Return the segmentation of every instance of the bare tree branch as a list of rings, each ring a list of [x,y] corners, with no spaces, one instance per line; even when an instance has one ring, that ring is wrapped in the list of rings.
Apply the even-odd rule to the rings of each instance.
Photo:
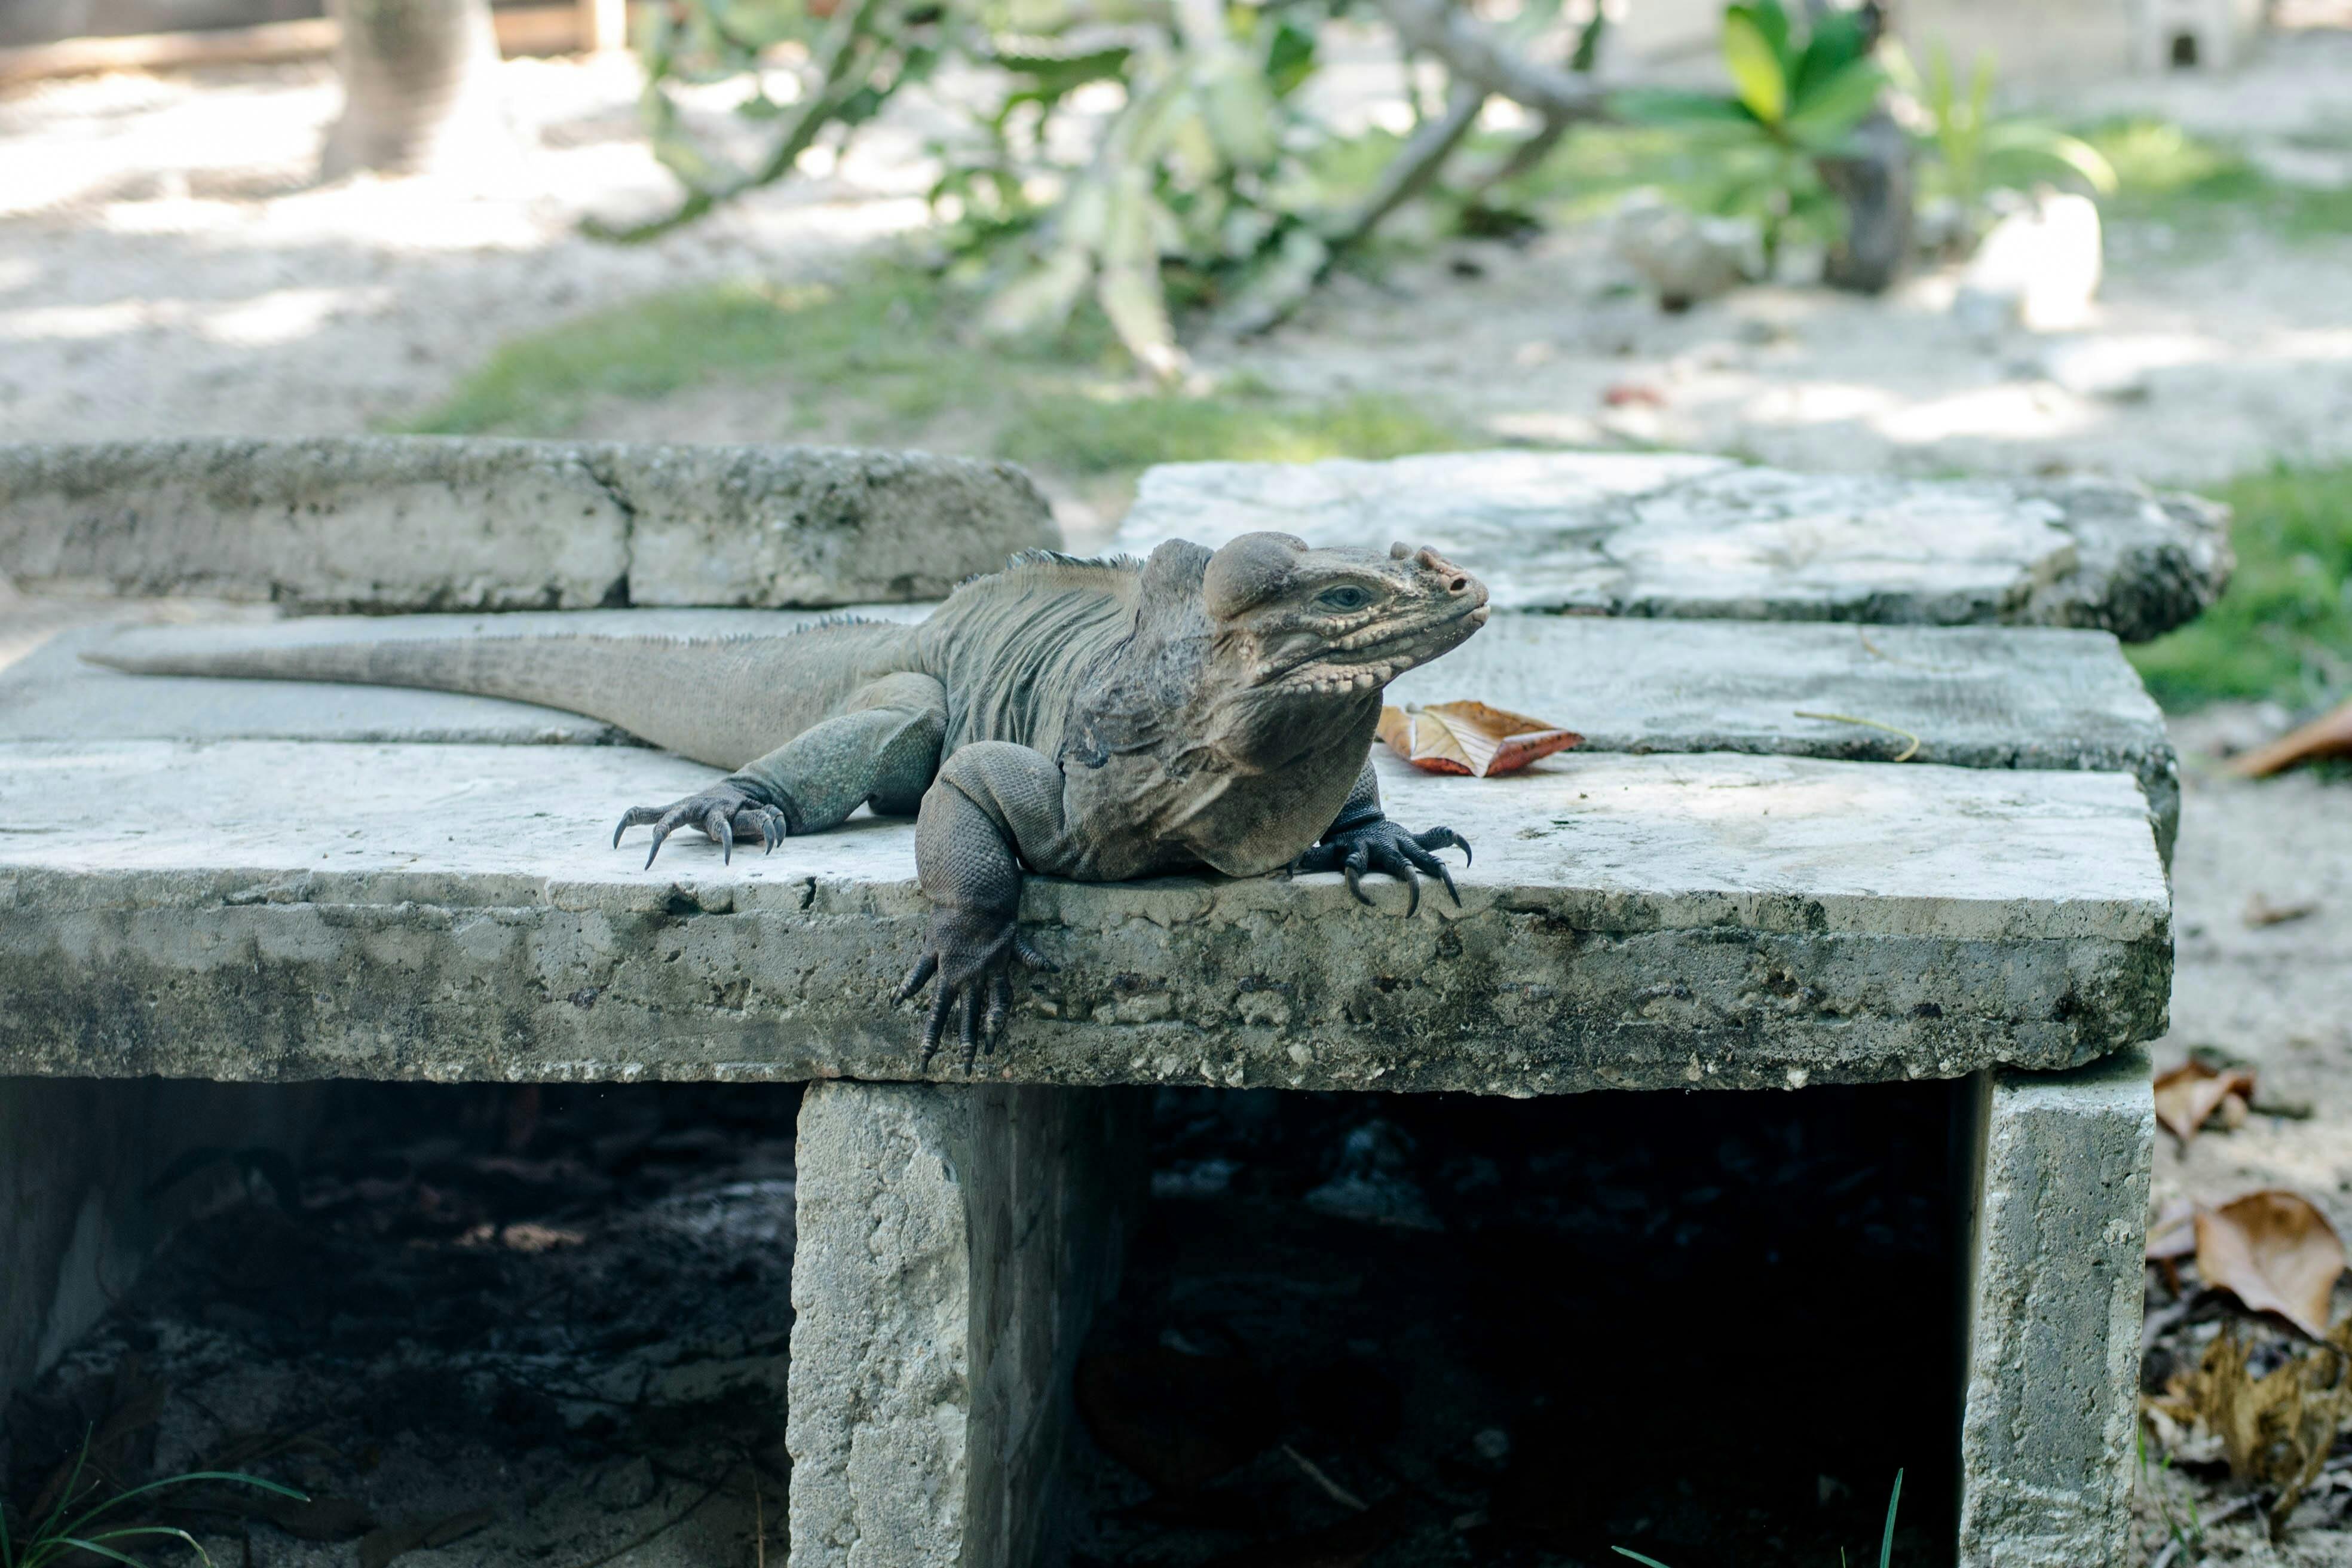
[[[1591,79],[1516,56],[1465,10],[1444,0],[1379,0],[1381,8],[1407,45],[1442,59],[1456,79],[1533,109],[1549,121],[1567,121],[1601,118],[1605,112],[1605,91]]]
[[[1382,171],[1373,187],[1350,216],[1325,236],[1334,253],[1360,241],[1393,211],[1425,188],[1451,153],[1473,128],[1489,94],[1482,88],[1457,80],[1450,91],[1445,112],[1439,118],[1425,121]]]

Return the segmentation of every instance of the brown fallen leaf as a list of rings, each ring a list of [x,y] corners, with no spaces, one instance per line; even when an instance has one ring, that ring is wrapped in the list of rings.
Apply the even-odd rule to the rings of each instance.
[[[2304,919],[2318,911],[2320,906],[2316,900],[2305,900],[2275,905],[2258,890],[2250,897],[2242,915],[2243,922],[2250,928],[2260,929]]]
[[[2252,1374],[2248,1337],[2232,1327],[2216,1337],[2196,1371],[2173,1379],[2163,1397],[2150,1402],[2150,1413],[2179,1428],[2199,1427],[2217,1437],[2233,1476],[2278,1489],[2269,1515],[2274,1541],[2308,1488],[2320,1477],[2339,1430],[2352,1418],[2352,1319],[2347,1319],[2320,1343],[2258,1378]]]
[[[2276,741],[2239,756],[2229,764],[2230,771],[2242,777],[2266,777],[2299,763],[2323,758],[2352,756],[2352,702],[2295,730]]]
[[[1412,708],[1383,707],[1379,721],[1378,737],[1393,751],[1424,771],[1485,777],[1517,771],[1539,758],[1580,744],[1582,735],[1470,700]]]
[[[2347,1264],[2341,1240],[2320,1210],[2298,1194],[2276,1188],[2252,1192],[2195,1216],[2199,1273],[2208,1286],[2230,1291],[2251,1311],[2274,1313],[2315,1339],[2326,1337],[2332,1289]]]
[[[481,1508],[432,1520],[411,1520],[373,1530],[361,1540],[358,1549],[359,1568],[384,1568],[398,1557],[413,1551],[446,1546],[492,1523],[497,1516],[493,1509]]]
[[[2233,1095],[2242,1103],[2252,1100],[2255,1090],[2255,1074],[2244,1068],[2219,1069],[2194,1057],[2158,1077],[2154,1085],[2156,1115],[2160,1123],[2186,1147],[2208,1121]]]

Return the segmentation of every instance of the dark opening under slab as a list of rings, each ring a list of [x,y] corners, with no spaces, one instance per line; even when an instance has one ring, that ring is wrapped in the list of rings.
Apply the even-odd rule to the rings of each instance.
[[[1950,1562],[1958,1466],[1958,1259],[1965,1212],[1953,1147],[1959,1087],[1928,1083],[1778,1093],[1601,1094],[1534,1100],[1165,1090],[1155,1107],[1154,1196],[1118,1300],[1103,1317],[1081,1374],[1076,1562],[1279,1568],[1342,1561],[1391,1568],[1442,1563],[1622,1563],[1621,1545],[1679,1568],[1875,1562],[1895,1472],[1905,1472],[1895,1562],[1909,1566]]]

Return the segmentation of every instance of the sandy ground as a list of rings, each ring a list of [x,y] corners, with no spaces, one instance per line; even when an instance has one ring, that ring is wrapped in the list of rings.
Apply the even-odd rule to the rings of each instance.
[[[633,61],[512,61],[504,85],[526,146],[521,163],[474,179],[308,184],[310,164],[338,94],[323,66],[53,82],[0,99],[0,437],[25,438],[259,431],[338,433],[417,410],[506,337],[656,288],[750,273],[785,278],[840,268],[861,244],[923,223],[924,142],[955,124],[939,103],[909,103],[824,177],[773,191],[650,247],[617,248],[579,236],[579,216],[656,211],[669,186],[635,132]],[[1675,319],[1622,292],[1623,275],[1592,233],[1552,236],[1528,247],[1460,245],[1373,283],[1342,281],[1292,326],[1257,343],[1201,345],[1202,360],[1302,390],[1402,389],[1468,412],[1505,437],[1700,446],[1802,467],[2003,469],[2085,468],[2179,481],[2212,479],[2271,458],[2352,451],[2352,239],[2286,247],[2251,232],[2191,243],[2149,225],[2110,235],[2110,277],[2095,322],[2062,337],[1974,337],[1948,315],[1951,274],[1926,274],[1882,302],[1801,289],[1753,289]],[[2162,80],[2101,88],[2103,110],[2154,106],[2202,123],[2252,121],[2261,144],[2317,180],[2349,178],[2352,32],[2283,36],[2264,65],[2219,84]],[[791,414],[720,388],[660,407],[622,404],[597,414],[597,435],[770,438]],[[1377,69],[1357,68],[1338,97],[1376,104]]]
[[[506,79],[528,145],[524,167],[471,183],[359,180],[313,188],[306,173],[337,94],[323,67],[58,82],[0,98],[0,438],[357,432],[436,399],[501,338],[645,292],[706,278],[817,275],[924,221],[919,147],[944,112],[919,107],[825,176],[760,197],[658,245],[621,250],[577,236],[582,214],[651,211],[668,187],[635,133],[632,61],[513,62]],[[1798,467],[2020,471],[2082,468],[2194,483],[2283,458],[2352,456],[2352,237],[2287,246],[2250,232],[2192,244],[2147,225],[2111,233],[2109,278],[2095,322],[2067,338],[1972,338],[1945,312],[1953,279],[1931,273],[1880,303],[1791,289],[1753,289],[1673,319],[1619,291],[1620,277],[1592,235],[1451,247],[1375,284],[1346,279],[1272,339],[1201,348],[1203,363],[1307,392],[1378,388],[1468,411],[1501,436],[1568,442],[1652,442],[1737,451]],[[2310,1102],[2308,1118],[2268,1118],[2158,1156],[2158,1195],[2214,1198],[2270,1183],[2305,1192],[2352,1228],[2352,785],[2302,777],[2253,785],[2221,778],[2208,758],[2275,726],[2280,716],[2231,710],[2181,725],[2188,776],[2177,879],[2179,963],[2172,1035],[2152,1048],[2160,1067],[2207,1043],[2256,1063],[2268,1098]],[[2280,169],[2335,179],[2352,137],[2352,34],[2279,38],[2262,65],[2226,81],[2103,84],[2084,90],[2100,110],[2158,106],[2201,128],[2245,132]],[[787,436],[758,399],[720,389],[597,411],[593,434],[714,439]],[[17,648],[85,609],[0,601],[0,642]],[[2067,383],[2086,354],[2140,372],[2126,399]],[[2257,927],[2244,914],[2256,895],[2274,905],[2314,903],[2303,919]]]

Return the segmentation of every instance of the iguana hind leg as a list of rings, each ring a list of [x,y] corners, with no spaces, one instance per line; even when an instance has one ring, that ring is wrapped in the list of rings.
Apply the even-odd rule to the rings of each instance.
[[[921,1067],[927,1069],[951,1022],[959,1024],[967,1073],[983,1047],[992,1047],[1010,1015],[1013,967],[1055,968],[1017,928],[1024,864],[1038,871],[1066,874],[1077,868],[1066,819],[1062,772],[1040,752],[1006,742],[982,742],[962,746],[949,758],[924,799],[918,819],[917,861],[919,884],[934,908],[922,955],[900,986],[897,1000],[905,1001],[936,980],[933,1002],[921,1031]]]
[[[937,770],[948,717],[944,689],[935,678],[902,672],[879,679],[856,690],[840,714],[816,723],[775,750],[710,786],[668,806],[632,806],[615,828],[614,843],[628,827],[651,823],[655,829],[647,867],[670,832],[681,826],[695,826],[719,844],[730,860],[734,841],[758,837],[770,851],[788,835],[796,836],[829,829],[867,801],[880,813],[903,816],[916,808]]]

